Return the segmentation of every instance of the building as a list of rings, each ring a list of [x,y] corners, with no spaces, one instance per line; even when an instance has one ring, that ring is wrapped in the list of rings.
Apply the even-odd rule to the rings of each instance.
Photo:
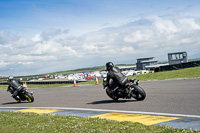
[[[185,52],[177,52],[173,53],[168,53],[168,59],[169,65],[178,64],[185,63],[189,62],[188,61],[187,53]]]
[[[120,70],[121,71],[136,70],[136,66],[134,65],[132,66],[118,66],[118,67]]]
[[[157,61],[153,59],[155,58],[153,57],[148,57],[144,58],[138,58],[137,61],[136,66],[137,70],[146,70],[146,66],[157,65]]]

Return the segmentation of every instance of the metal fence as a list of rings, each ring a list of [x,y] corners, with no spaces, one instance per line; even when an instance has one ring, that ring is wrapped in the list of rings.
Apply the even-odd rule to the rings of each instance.
[[[160,69],[159,67],[160,71],[163,71],[176,70],[180,69],[192,67],[200,66],[200,61],[194,61],[190,62],[184,63],[169,65],[165,66],[160,66]]]
[[[30,81],[26,82],[26,84],[72,84],[75,82],[73,81]],[[0,82],[0,85],[7,85],[7,82]],[[76,81],[76,83],[82,82],[84,81]],[[22,80],[20,83],[23,84]]]

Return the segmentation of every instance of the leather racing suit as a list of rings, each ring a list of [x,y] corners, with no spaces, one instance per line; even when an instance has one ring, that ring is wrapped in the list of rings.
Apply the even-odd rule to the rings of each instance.
[[[17,95],[19,91],[23,88],[18,80],[14,79],[9,79],[8,82],[8,86],[9,84],[7,91],[9,91],[12,95],[13,98],[17,100],[18,100]]]
[[[128,82],[128,78],[119,71],[121,70],[117,67],[112,67],[109,71],[108,69],[107,78],[107,84],[109,83],[110,79],[112,79],[114,83],[113,84],[111,90],[115,91],[119,88],[122,88],[123,90],[124,85]],[[108,86],[109,88],[112,86]]]

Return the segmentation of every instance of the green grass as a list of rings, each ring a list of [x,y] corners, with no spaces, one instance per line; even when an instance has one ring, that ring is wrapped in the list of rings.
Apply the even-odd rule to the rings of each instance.
[[[8,87],[8,85],[0,85],[0,89],[7,89]]]
[[[193,78],[200,78],[200,67],[190,67],[192,68],[187,68],[178,70],[166,71],[154,73],[151,73],[139,75],[130,76],[128,77],[129,79],[134,78],[138,79],[136,80],[145,81],[161,80],[176,79]],[[80,84],[95,84],[96,81],[87,81],[89,82],[79,83]],[[102,84],[102,79],[100,79],[99,82],[99,84]]]
[[[139,80],[144,81],[161,80],[173,79],[177,79],[192,78],[200,78],[200,67],[190,67],[192,68],[187,68],[178,70],[166,71],[154,73],[145,74],[141,75],[134,76],[128,77],[130,78],[135,77]]]
[[[0,112],[0,132],[3,133],[28,133],[26,132],[33,133],[59,133],[57,132],[65,133],[89,133],[93,132],[98,133],[134,133],[132,132],[139,133],[156,133],[154,132],[161,133],[191,133],[198,132],[190,129],[177,129],[170,127],[156,125],[148,126],[139,123],[125,122],[121,122],[110,120],[95,118],[82,117],[66,116],[59,115],[43,114],[28,113],[14,112],[6,112],[2,111],[4,112]]]

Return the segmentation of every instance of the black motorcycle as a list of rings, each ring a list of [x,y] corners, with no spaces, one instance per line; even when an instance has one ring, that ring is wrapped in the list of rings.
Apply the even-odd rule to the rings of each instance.
[[[103,79],[103,86],[106,91],[107,95],[112,99],[116,101],[120,98],[127,99],[135,98],[137,101],[141,101],[145,99],[146,95],[145,91],[139,86],[138,87],[139,83],[139,80],[137,80],[134,78],[130,79],[128,83],[127,82],[123,88],[120,88],[115,91],[111,90],[112,86],[114,86],[115,83],[114,83],[111,79],[107,85],[106,79],[107,78]]]
[[[22,101],[26,101],[27,100],[29,102],[33,102],[34,101],[33,92],[31,92],[31,93],[27,91],[28,89],[29,88],[21,87],[20,86],[20,91],[19,89],[16,97],[18,98],[16,99],[15,100],[20,103]],[[12,95],[14,93],[14,89],[11,87],[10,87],[6,90],[9,91]]]

